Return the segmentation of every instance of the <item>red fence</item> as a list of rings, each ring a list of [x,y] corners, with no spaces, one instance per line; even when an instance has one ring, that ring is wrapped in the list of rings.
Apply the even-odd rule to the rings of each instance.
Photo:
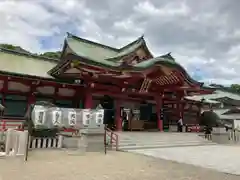
[[[187,130],[185,131],[190,132],[200,132],[201,130],[201,126],[197,124],[187,124],[189,125],[185,125],[187,126]]]
[[[0,131],[5,131],[10,128],[13,129],[19,130],[23,130],[24,126],[23,128],[23,121],[21,120],[15,120],[3,119],[1,120],[0,121]]]

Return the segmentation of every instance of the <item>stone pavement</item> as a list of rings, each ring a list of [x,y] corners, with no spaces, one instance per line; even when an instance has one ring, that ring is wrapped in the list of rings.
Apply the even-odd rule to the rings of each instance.
[[[29,154],[28,162],[23,162],[23,160],[18,158],[6,158],[0,159],[0,179],[3,180],[78,180],[239,180],[239,176],[219,172],[212,170],[185,164],[182,164],[170,161],[144,156],[137,154],[111,151],[106,155],[100,152],[86,153],[82,155],[71,154],[71,156],[68,151],[58,150],[31,150]]]
[[[222,172],[233,174],[240,175],[240,146],[215,145],[210,145],[212,146],[202,146],[180,147],[163,148],[153,149],[147,149],[129,150],[129,152],[132,152],[146,155],[163,159],[168,160],[176,161],[176,162],[189,164],[202,167],[209,168]]]

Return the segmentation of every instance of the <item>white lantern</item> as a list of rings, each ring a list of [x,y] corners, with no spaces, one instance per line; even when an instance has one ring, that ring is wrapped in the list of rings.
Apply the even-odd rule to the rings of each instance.
[[[77,115],[75,111],[69,111],[68,116],[68,121],[70,126],[75,126],[77,123]]]
[[[54,111],[53,110],[52,117],[52,122],[54,126],[58,126],[62,124],[61,120],[62,122],[62,111],[58,109]]]
[[[83,124],[84,126],[88,126],[90,123],[90,121],[92,117],[91,110],[87,109],[84,109],[82,112],[82,118]]]
[[[99,124],[103,124],[104,116],[104,110],[102,109],[98,110],[97,109],[95,116],[96,124],[101,125]]]
[[[46,111],[44,110],[35,110],[35,124],[38,125],[43,125],[45,123],[46,117]]]

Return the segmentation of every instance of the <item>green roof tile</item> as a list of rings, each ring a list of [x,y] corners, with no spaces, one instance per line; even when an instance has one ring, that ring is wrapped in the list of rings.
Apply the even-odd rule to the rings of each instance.
[[[107,59],[108,60],[119,60],[119,58],[123,57],[133,52],[140,47],[145,44],[145,39],[144,41],[143,37],[140,37],[140,38],[126,46],[120,49],[119,48],[119,53],[115,56],[111,58]]]
[[[110,65],[112,63],[108,63],[103,60],[112,61],[116,61],[120,58],[129,54],[134,51],[142,45],[145,44],[143,37],[141,37],[129,44],[119,49],[114,48],[107,46],[94,42],[84,39],[78,37],[70,34],[68,32],[68,37],[67,35],[66,41],[68,45],[77,55],[99,62],[101,62],[101,61]]]
[[[196,101],[201,101],[203,99],[206,101],[204,102],[215,103],[222,103],[219,101],[218,100],[226,97],[227,98],[234,100],[240,101],[240,95],[233,94],[233,93],[226,92],[219,90],[215,90],[217,91],[213,91],[215,92],[211,94],[202,95],[186,96],[185,99]]]
[[[113,50],[109,48],[105,48],[95,45],[92,43],[90,43],[83,41],[78,40],[74,38],[68,37],[67,40],[67,42],[69,46],[76,54],[80,56],[87,57],[90,59],[96,60],[100,60],[110,58],[117,55],[118,53],[118,52]]]
[[[48,59],[46,58],[36,57],[30,54],[26,54],[22,53],[14,52],[13,51],[0,49],[0,62],[1,64],[0,71],[5,72],[17,74],[21,74],[25,75],[36,76],[46,78],[53,78],[53,77],[47,74],[48,70],[56,66],[59,61],[55,60]]]
[[[108,68],[112,68],[116,70],[137,71],[142,71],[147,69],[155,65],[159,64],[167,66],[173,66],[177,68],[185,75],[187,80],[194,83],[199,84],[200,83],[192,79],[181,65],[176,62],[172,57],[170,53],[162,56],[146,60],[132,66],[123,67],[121,62],[119,60],[123,57],[137,50],[139,47],[144,46],[147,48],[143,36],[134,41],[127,45],[119,49],[114,48],[97,43],[84,39],[78,37],[68,33],[65,43],[65,47],[69,47],[77,57],[78,55],[84,63],[89,63],[95,66],[102,66]],[[60,66],[60,64],[49,71],[50,74],[54,74]]]

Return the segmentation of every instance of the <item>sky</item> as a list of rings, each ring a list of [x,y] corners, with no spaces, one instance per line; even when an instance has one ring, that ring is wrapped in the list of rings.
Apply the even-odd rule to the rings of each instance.
[[[46,51],[50,51],[61,50],[67,31],[81,37],[115,47],[120,47],[134,40],[143,35],[151,52],[156,56],[162,55],[171,52],[173,57],[186,69],[193,78],[201,82],[228,85],[235,83],[240,83],[240,77],[238,73],[240,70],[240,23],[239,18],[240,4],[240,0],[143,0],[0,0],[0,43],[6,43],[18,45],[27,50],[38,53]]]

